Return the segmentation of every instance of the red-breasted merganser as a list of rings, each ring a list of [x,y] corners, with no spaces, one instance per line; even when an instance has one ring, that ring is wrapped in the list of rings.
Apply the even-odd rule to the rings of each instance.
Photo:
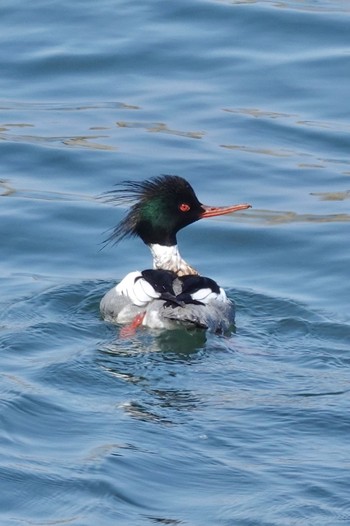
[[[150,249],[153,257],[153,269],[130,272],[102,298],[100,306],[101,313],[104,319],[111,322],[129,325],[132,331],[139,325],[155,328],[174,328],[180,324],[207,329],[217,333],[225,333],[234,321],[234,305],[227,297],[225,292],[214,280],[202,276],[181,257],[177,245],[176,235],[179,230],[200,219],[244,210],[252,206],[248,204],[241,204],[224,207],[212,207],[201,204],[190,184],[180,176],[164,175],[141,182],[127,181],[121,187],[109,193],[109,201],[120,204],[131,203],[131,208],[125,217],[113,231],[111,235],[106,241],[118,242],[128,236],[139,236]]]

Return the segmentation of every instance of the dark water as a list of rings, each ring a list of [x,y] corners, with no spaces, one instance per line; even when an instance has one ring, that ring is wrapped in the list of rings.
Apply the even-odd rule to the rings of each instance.
[[[0,323],[1,424],[0,443],[0,525],[97,525],[282,526],[350,524],[349,473],[350,391],[350,222],[350,126],[349,111],[350,3],[346,0],[119,2],[65,2],[4,0],[0,7],[0,136],[1,140],[0,209],[1,272]],[[180,234],[181,251],[189,262],[219,282],[237,303],[237,332],[230,337],[183,331],[159,333],[140,329],[131,340],[120,339],[118,329],[100,320],[98,306],[102,294],[129,271],[150,266],[148,250],[137,239],[100,251],[105,231],[119,220],[123,211],[102,203],[96,197],[123,179],[138,179],[170,172],[190,179],[202,202],[215,205],[251,201],[252,211],[197,223]]]

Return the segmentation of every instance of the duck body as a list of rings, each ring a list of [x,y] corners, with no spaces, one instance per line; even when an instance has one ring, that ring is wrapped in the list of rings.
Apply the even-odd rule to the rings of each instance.
[[[141,272],[137,271],[129,273],[121,282],[110,290],[102,299],[100,307],[102,315],[106,321],[124,324],[132,323],[138,316],[143,315],[142,325],[152,328],[169,329],[176,328],[180,324],[189,327],[198,327],[218,333],[225,333],[234,322],[234,304],[228,299],[224,290],[218,286],[214,280],[197,275],[178,276],[174,271],[149,269]]]
[[[142,182],[125,182],[124,188],[110,192],[111,196],[110,201],[119,203],[134,202],[128,214],[114,230],[108,241],[118,241],[128,235],[140,237],[150,248],[153,258],[153,269],[130,272],[102,298],[100,305],[101,314],[106,321],[119,324],[130,324],[135,328],[140,325],[155,329],[172,329],[181,325],[206,329],[216,333],[226,333],[234,322],[235,312],[234,303],[228,299],[224,290],[212,279],[202,276],[181,257],[176,243],[176,234],[179,229],[203,217],[210,217],[249,208],[247,204],[228,207],[207,207],[199,202],[192,188],[186,180],[177,176],[162,176]]]

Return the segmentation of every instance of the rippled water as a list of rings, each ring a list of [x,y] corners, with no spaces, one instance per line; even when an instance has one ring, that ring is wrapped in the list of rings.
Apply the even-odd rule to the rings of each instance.
[[[33,5],[13,0],[0,6],[1,75],[0,80],[0,239],[1,243],[0,352],[1,375],[0,494],[0,525],[145,525],[149,524],[247,526],[341,525],[349,523],[350,340],[349,149],[349,2],[340,0],[123,2],[102,0],[98,3],[37,1]],[[124,213],[97,198],[123,179],[140,179],[171,172],[190,180],[203,203],[216,205],[250,201],[254,208],[242,213],[197,223],[179,234],[180,249],[190,263],[225,287],[237,306],[237,332],[228,338],[197,331],[154,332],[141,328],[132,339],[119,338],[119,329],[101,321],[98,304],[105,291],[130,271],[150,266],[148,250],[137,240],[129,240],[115,248],[100,249],[106,232]]]

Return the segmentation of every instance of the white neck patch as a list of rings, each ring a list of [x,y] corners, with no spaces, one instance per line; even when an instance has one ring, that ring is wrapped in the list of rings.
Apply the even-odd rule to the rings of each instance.
[[[150,244],[149,247],[151,251],[153,258],[153,269],[171,270],[180,276],[184,275],[193,274],[197,275],[199,273],[185,262],[182,258],[179,252],[177,245],[171,246],[167,246],[156,244]]]

